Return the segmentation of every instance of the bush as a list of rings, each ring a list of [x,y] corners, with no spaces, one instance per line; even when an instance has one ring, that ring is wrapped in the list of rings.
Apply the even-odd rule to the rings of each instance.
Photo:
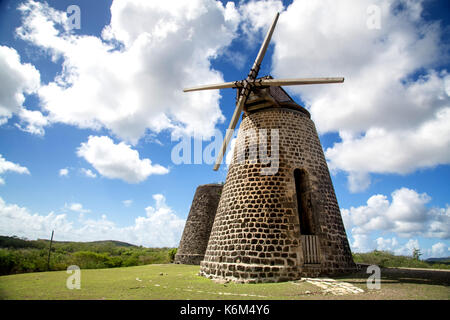
[[[391,253],[386,251],[381,251],[376,250],[366,253],[353,253],[354,263],[363,263],[373,265],[377,265],[380,267],[399,267],[422,268],[441,268],[446,269],[450,268],[450,266],[446,266],[443,264],[432,264],[421,260],[417,260],[417,257],[397,256]]]
[[[6,249],[0,249],[0,275],[4,275],[13,273],[12,271],[16,263],[14,255],[10,250]]]
[[[169,261],[172,263],[174,262],[175,256],[177,252],[177,248],[172,248],[174,249],[170,249],[168,252],[169,257]]]
[[[82,269],[105,268],[112,266],[115,263],[111,259],[107,253],[99,253],[88,251],[81,251],[75,252],[72,256],[73,260],[73,264],[78,266]]]

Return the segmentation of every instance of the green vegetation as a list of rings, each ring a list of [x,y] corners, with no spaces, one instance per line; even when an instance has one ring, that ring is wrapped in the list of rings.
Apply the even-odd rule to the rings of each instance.
[[[414,248],[413,251],[413,255],[412,253],[413,259],[414,259],[418,261],[420,260],[420,256],[423,254],[420,252],[420,249]]]
[[[168,263],[172,261],[175,254],[173,249],[167,248],[145,248],[141,246],[135,246],[127,243],[116,241],[72,242],[63,242],[53,241],[51,253],[49,270],[66,270],[69,265],[77,265],[82,269],[109,268],[135,266],[158,263]],[[11,237],[0,236],[0,275],[31,272],[42,271],[48,271],[47,264],[49,245],[49,240],[28,240]]]
[[[171,263],[174,262],[176,253],[177,253],[177,248],[173,248],[168,251],[169,259]]]
[[[414,250],[412,257],[402,256],[396,256],[389,252],[385,251],[378,251],[377,250],[367,253],[354,253],[353,256],[355,263],[360,263],[373,265],[377,265],[380,267],[397,267],[420,268],[445,269],[450,269],[450,263],[443,261],[427,261],[419,260],[420,251]]]

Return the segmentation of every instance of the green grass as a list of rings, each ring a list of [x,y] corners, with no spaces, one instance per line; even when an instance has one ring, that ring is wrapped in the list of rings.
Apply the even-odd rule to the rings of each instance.
[[[368,275],[363,272],[339,278],[365,290],[362,294],[350,294],[342,296],[336,296],[323,293],[322,289],[306,282],[292,282],[261,284],[238,284],[234,283],[220,284],[197,275],[199,267],[193,266],[169,264],[118,268],[81,270],[81,289],[67,290],[66,282],[69,275],[64,271],[42,272],[0,276],[0,299],[128,299],[162,299],[167,300],[176,299],[209,300],[220,299],[275,299],[279,300],[302,299],[450,299],[450,292],[448,278],[450,272],[440,271],[434,279],[428,275],[388,269],[382,269],[382,285],[381,290],[367,290],[366,281]]]

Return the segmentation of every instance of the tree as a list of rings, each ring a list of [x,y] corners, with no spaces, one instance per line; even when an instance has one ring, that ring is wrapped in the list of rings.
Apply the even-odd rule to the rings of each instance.
[[[171,263],[174,262],[175,256],[177,252],[177,248],[172,248],[174,249],[170,249],[168,252],[169,258]]]
[[[419,251],[421,250],[419,249],[414,248],[413,250],[413,254],[412,255],[413,259],[418,260],[420,260],[420,256],[423,254]]]

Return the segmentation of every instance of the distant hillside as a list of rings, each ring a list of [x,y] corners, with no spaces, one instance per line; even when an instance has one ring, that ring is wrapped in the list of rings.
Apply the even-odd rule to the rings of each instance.
[[[433,263],[437,263],[450,264],[450,257],[445,257],[441,258],[429,258],[425,260],[426,262]]]
[[[8,274],[41,271],[56,270],[64,270],[71,265],[76,265],[83,269],[122,267],[133,266],[157,263],[168,263],[173,261],[174,249],[166,248],[146,248],[119,241],[110,240],[86,242],[53,241],[50,258],[50,264],[48,268],[48,255],[50,244],[50,240],[45,239],[31,240],[23,239],[16,237],[0,236],[0,275]]]
[[[132,244],[120,241],[112,240],[105,240],[101,241],[96,241],[88,242],[86,243],[99,244],[103,244],[107,245],[110,244],[121,247],[137,247],[137,246]]]
[[[84,250],[92,248],[113,247],[139,247],[125,242],[112,240],[97,241],[85,242],[63,241],[57,241],[53,240],[53,246],[58,247],[77,247],[77,249],[82,249]],[[30,240],[22,238],[5,236],[0,236],[0,248],[13,248],[17,249],[22,248],[35,248],[40,249],[48,247],[50,240],[46,239]]]

